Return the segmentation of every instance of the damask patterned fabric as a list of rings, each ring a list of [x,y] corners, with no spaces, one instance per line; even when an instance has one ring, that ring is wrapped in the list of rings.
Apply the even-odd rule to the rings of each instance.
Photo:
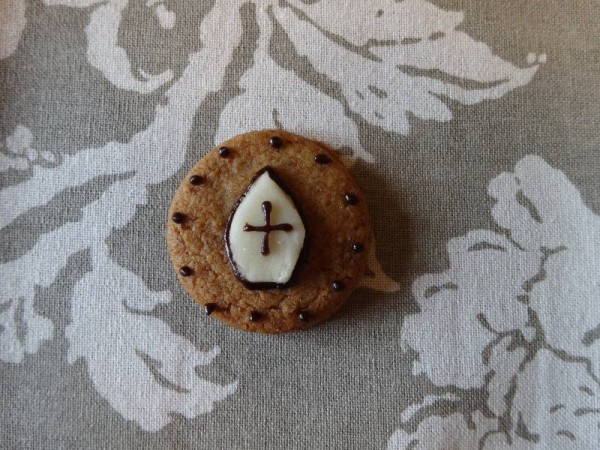
[[[212,0],[0,0],[0,447],[10,449],[176,448],[263,449],[600,449],[600,4],[594,0],[565,2],[557,0],[463,2],[456,0]],[[184,293],[170,267],[164,242],[166,210],[175,189],[191,165],[216,143],[239,132],[275,126],[321,140],[340,150],[367,193],[375,231],[375,248],[364,284],[332,320],[304,332],[275,336],[244,333],[207,318]]]

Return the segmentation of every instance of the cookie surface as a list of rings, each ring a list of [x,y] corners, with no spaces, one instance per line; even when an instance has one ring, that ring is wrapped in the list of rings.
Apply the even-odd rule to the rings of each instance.
[[[303,328],[324,320],[337,310],[358,284],[366,269],[372,234],[365,196],[340,159],[326,145],[280,130],[261,130],[239,135],[212,149],[190,170],[174,196],[167,218],[167,242],[171,259],[179,279],[190,296],[205,309],[208,314],[236,328],[267,333],[277,333]],[[251,277],[257,283],[248,283],[246,277]]]

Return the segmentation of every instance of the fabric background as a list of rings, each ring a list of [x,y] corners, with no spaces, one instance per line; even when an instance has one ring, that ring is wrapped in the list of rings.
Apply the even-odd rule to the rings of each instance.
[[[359,1],[0,0],[0,448],[186,448],[595,449],[600,447],[600,22],[598,1],[531,1],[387,0]],[[240,131],[276,126],[325,141],[342,152],[368,196],[377,245],[365,283],[332,320],[304,332],[278,336],[248,335],[206,318],[180,287],[169,264],[164,241],[164,218],[171,198],[184,174],[213,144]]]

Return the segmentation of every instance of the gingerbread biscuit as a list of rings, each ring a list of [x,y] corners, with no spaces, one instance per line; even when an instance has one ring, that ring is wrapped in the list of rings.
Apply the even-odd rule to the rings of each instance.
[[[325,145],[281,130],[261,130],[238,135],[207,153],[190,171],[175,193],[167,218],[167,242],[171,259],[179,279],[190,296],[205,309],[206,313],[236,328],[265,333],[279,333],[303,328],[324,320],[337,310],[359,283],[366,269],[372,234],[365,196],[337,155]]]

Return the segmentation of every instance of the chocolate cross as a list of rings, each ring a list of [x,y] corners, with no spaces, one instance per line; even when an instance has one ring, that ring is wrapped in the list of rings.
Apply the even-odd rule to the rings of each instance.
[[[261,247],[261,254],[265,256],[269,254],[269,233],[273,231],[281,231],[288,232],[292,230],[293,226],[288,223],[284,223],[275,225],[271,225],[270,221],[271,219],[272,204],[268,201],[264,201],[261,206],[264,214],[265,222],[265,226],[253,226],[246,223],[243,229],[245,231],[252,231],[265,233]]]

